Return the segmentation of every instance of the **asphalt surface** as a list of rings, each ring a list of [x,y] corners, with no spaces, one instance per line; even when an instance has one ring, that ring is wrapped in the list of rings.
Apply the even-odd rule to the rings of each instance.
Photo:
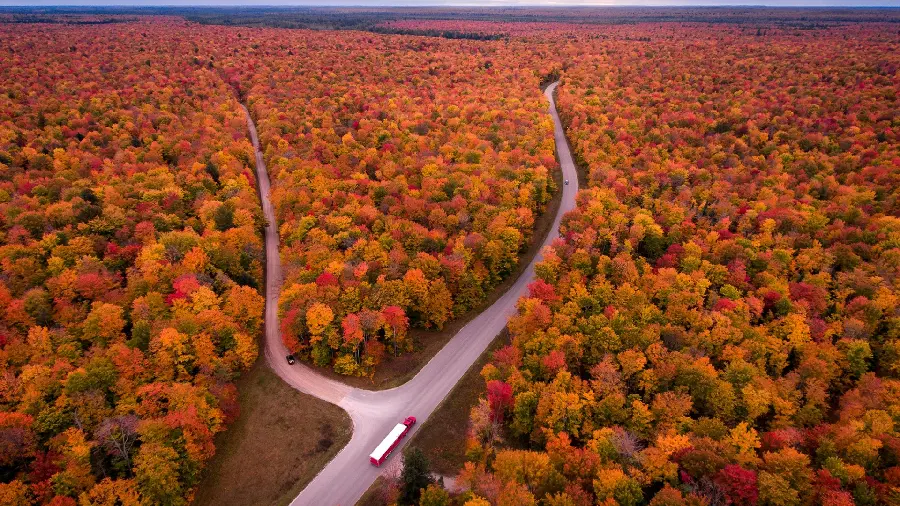
[[[491,342],[505,327],[508,317],[514,313],[516,303],[534,277],[534,266],[543,256],[539,252],[510,289],[495,302],[461,329],[422,369],[413,379],[403,385],[389,390],[371,391],[351,387],[322,376],[304,364],[289,365],[285,359],[288,352],[281,340],[277,312],[279,293],[282,281],[282,271],[278,249],[278,235],[273,208],[269,199],[270,183],[252,117],[247,113],[248,125],[256,154],[256,169],[264,214],[268,222],[265,232],[266,258],[265,355],[270,366],[285,381],[296,389],[340,406],[348,412],[353,422],[352,440],[322,470],[292,502],[291,506],[353,506],[400,451],[399,446],[380,468],[370,465],[368,456],[394,426],[408,416],[415,416],[418,422],[406,437],[404,443],[432,413]],[[574,208],[578,184],[577,172],[556,109],[552,94],[558,83],[552,83],[545,92],[554,124],[554,136],[562,172],[569,185],[564,185],[561,203],[552,227],[542,245],[547,246],[558,237],[559,224],[564,214]]]

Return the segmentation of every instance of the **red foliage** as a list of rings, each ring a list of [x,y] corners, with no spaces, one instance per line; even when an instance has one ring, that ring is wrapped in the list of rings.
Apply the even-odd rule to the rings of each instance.
[[[713,310],[718,311],[729,311],[735,309],[738,305],[733,301],[726,298],[720,298],[716,303],[713,308]]]
[[[236,420],[240,414],[240,406],[238,400],[238,392],[236,386],[232,383],[220,383],[210,387],[210,393],[217,399],[219,408],[222,412],[224,423],[229,424]]]
[[[315,281],[316,284],[321,287],[334,286],[339,286],[339,281],[335,276],[329,272],[324,272],[318,276]]]
[[[560,370],[564,370],[566,367],[566,358],[564,353],[558,350],[553,350],[541,359],[541,364],[548,372],[549,377],[554,377]]]
[[[60,455],[52,451],[45,452],[36,452],[35,459],[31,464],[29,476],[29,480],[34,483],[41,482],[48,480],[61,469],[57,463],[60,461]]]
[[[823,492],[841,490],[842,485],[840,480],[832,475],[828,470],[821,469],[816,472],[815,479],[815,488]]]
[[[827,303],[826,298],[827,294],[824,289],[804,282],[790,283],[789,288],[791,299],[797,302],[803,302],[815,313],[820,313],[824,311]]]
[[[493,352],[493,363],[494,363],[501,367],[518,368],[521,364],[522,355],[520,350],[516,346],[508,345]]]
[[[540,299],[546,303],[551,304],[558,301],[560,299],[556,294],[554,286],[540,279],[538,279],[528,285],[529,295],[531,297]]]
[[[715,476],[714,480],[723,490],[727,498],[731,504],[740,505],[756,505],[758,497],[757,473],[734,464],[729,464],[724,468]]]
[[[513,398],[511,386],[504,382],[497,380],[492,380],[487,383],[487,396],[491,412],[491,419],[495,421],[502,421],[505,413],[512,405]]]
[[[46,506],[77,506],[77,502],[72,498],[65,496],[55,496]]]

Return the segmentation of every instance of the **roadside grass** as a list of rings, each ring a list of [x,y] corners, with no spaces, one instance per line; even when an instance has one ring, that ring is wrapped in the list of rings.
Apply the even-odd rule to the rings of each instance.
[[[384,478],[380,476],[372,483],[370,487],[357,502],[355,506],[384,506],[384,502],[380,494]]]
[[[464,326],[504,295],[520,276],[531,261],[539,252],[544,239],[549,232],[561,203],[563,181],[561,169],[552,173],[556,188],[551,199],[536,220],[530,246],[520,256],[516,269],[489,293],[480,305],[461,315],[457,315],[440,330],[415,328],[409,329],[414,345],[413,352],[404,354],[398,357],[388,356],[378,365],[373,378],[342,376],[327,368],[314,368],[321,374],[354,387],[371,390],[382,390],[396,387],[407,382],[444,347],[449,340],[461,330]]]
[[[465,463],[465,443],[471,409],[477,405],[479,399],[486,391],[485,383],[480,373],[483,368],[490,360],[494,352],[509,343],[509,332],[505,328],[474,363],[423,425],[413,436],[406,448],[418,447],[427,455],[433,473],[448,476],[455,476]]]
[[[254,366],[237,381],[241,414],[233,424],[216,438],[216,453],[204,472],[194,502],[196,506],[280,505],[289,503],[348,442],[352,432],[352,424],[348,415],[340,408],[294,389],[279,379],[260,356]]]

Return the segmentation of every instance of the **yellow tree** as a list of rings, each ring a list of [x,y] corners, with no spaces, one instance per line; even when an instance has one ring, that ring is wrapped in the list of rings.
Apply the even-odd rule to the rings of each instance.
[[[334,314],[330,307],[321,303],[313,303],[306,312],[306,320],[309,331],[315,336],[322,336],[325,331],[334,319]]]

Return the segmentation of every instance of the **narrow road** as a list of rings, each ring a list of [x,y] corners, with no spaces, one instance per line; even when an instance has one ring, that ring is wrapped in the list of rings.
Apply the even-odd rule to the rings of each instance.
[[[255,126],[245,106],[251,138],[256,152],[256,167],[263,210],[268,223],[265,230],[266,260],[265,352],[268,363],[278,375],[294,388],[340,406],[348,412],[353,422],[353,436],[343,449],[292,502],[292,506],[353,506],[383,470],[370,465],[368,456],[394,425],[408,416],[415,416],[419,422],[413,428],[414,432],[426,420],[490,343],[505,327],[508,317],[514,313],[516,303],[534,277],[534,266],[543,255],[537,254],[511,288],[493,304],[462,328],[447,344],[413,379],[403,385],[390,390],[374,391],[353,388],[322,376],[303,364],[288,365],[284,357],[289,353],[281,341],[277,311],[278,299],[282,278],[276,222],[269,196],[270,182],[261,151]],[[552,227],[542,246],[548,245],[557,238],[560,221],[564,214],[574,208],[578,185],[577,172],[552,98],[558,82],[549,86],[545,91],[554,125],[554,137],[563,175],[571,184],[563,186],[562,200]]]

